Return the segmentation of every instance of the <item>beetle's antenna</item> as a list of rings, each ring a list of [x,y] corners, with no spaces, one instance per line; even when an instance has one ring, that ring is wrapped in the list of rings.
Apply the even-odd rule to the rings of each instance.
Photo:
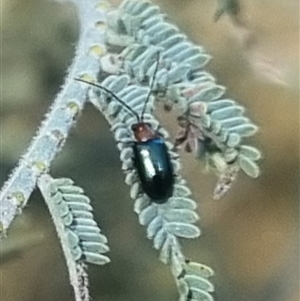
[[[114,93],[108,89],[96,83],[95,83],[78,78],[75,78],[76,81],[82,82],[98,88],[104,90],[104,91],[112,96],[119,102],[130,112],[136,117],[138,122],[140,122],[142,121],[140,117],[137,112],[136,112],[129,106],[123,101]]]
[[[157,74],[159,65],[160,54],[161,53],[157,52],[157,63],[153,74],[153,78],[151,84],[149,93],[146,100],[142,111],[141,118],[140,118],[143,123],[143,119],[147,104],[149,102],[153,87],[154,87],[155,78]]]

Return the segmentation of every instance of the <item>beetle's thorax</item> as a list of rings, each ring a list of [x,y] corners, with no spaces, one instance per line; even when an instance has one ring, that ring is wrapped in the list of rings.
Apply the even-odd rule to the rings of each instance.
[[[149,123],[140,122],[132,125],[132,130],[134,134],[135,139],[139,142],[143,142],[147,141],[151,139],[157,138],[157,134],[153,129]]]

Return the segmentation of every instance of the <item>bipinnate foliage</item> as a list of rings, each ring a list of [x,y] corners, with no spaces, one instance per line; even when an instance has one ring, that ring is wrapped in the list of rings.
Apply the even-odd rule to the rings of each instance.
[[[161,60],[154,87],[158,99],[164,103],[166,108],[171,109],[174,105],[177,109],[180,129],[176,140],[176,145],[184,145],[187,151],[193,151],[199,159],[206,158],[209,167],[213,168],[219,177],[219,181],[214,192],[214,198],[218,199],[224,196],[240,168],[249,176],[255,178],[259,176],[259,168],[256,162],[261,156],[260,152],[255,148],[244,143],[244,139],[255,134],[258,128],[248,118],[243,116],[244,108],[231,99],[221,97],[225,94],[225,87],[216,84],[214,77],[202,69],[212,57],[200,46],[196,46],[175,26],[166,21],[165,15],[161,13],[158,7],[143,1],[124,1],[120,8],[111,12],[109,26],[106,36],[107,42],[114,54],[109,53],[102,61],[105,70],[120,74],[125,73],[131,75],[131,81],[142,85],[151,81],[157,58],[157,53],[160,53]],[[114,66],[108,65],[107,62],[114,62]]]
[[[110,9],[105,1],[72,0],[78,9],[78,15],[81,21],[81,31],[75,58],[67,76],[66,82],[27,152],[1,191],[0,223],[1,231],[5,233],[15,216],[25,206],[30,195],[37,183],[48,206],[64,252],[76,301],[90,301],[88,289],[87,264],[101,265],[109,262],[109,258],[104,254],[109,250],[106,237],[102,234],[92,214],[92,204],[81,188],[77,186],[69,178],[53,179],[50,174],[51,162],[61,149],[85,102],[89,101],[104,115],[110,125],[119,150],[126,183],[130,186],[130,195],[134,202],[134,211],[138,215],[140,224],[147,228],[147,237],[152,240],[162,262],[170,266],[179,292],[180,301],[212,301],[214,288],[209,279],[213,274],[212,269],[202,264],[192,262],[185,257],[181,249],[180,238],[198,238],[201,230],[194,224],[198,221],[197,207],[185,180],[180,175],[181,164],[176,150],[181,147],[194,154],[197,159],[206,159],[208,167],[214,170],[219,178],[213,197],[219,200],[228,190],[240,169],[253,179],[259,175],[258,161],[262,155],[257,149],[244,143],[244,139],[254,134],[258,128],[244,115],[244,108],[229,98],[223,98],[225,87],[216,84],[214,77],[203,69],[211,58],[201,46],[194,45],[177,27],[166,20],[166,16],[160,12],[159,7],[147,1],[126,0],[118,8]],[[175,182],[172,196],[164,204],[158,204],[143,192],[133,161],[132,145],[134,137],[131,127],[138,119],[116,99],[113,93],[140,116],[144,112],[143,121],[149,123],[159,136],[167,140],[169,135],[153,115],[157,102],[161,102],[166,110],[176,109],[179,129],[175,144],[165,141],[174,171]],[[83,80],[92,84],[79,82],[74,79]],[[99,80],[102,87],[94,87]],[[144,109],[149,95],[149,101]]]

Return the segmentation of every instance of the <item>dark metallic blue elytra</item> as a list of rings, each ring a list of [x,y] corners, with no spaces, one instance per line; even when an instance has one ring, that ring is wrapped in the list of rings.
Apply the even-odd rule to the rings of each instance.
[[[133,151],[134,155],[133,159],[135,167],[137,170],[143,191],[150,197],[152,201],[161,204],[165,203],[172,194],[173,193],[174,177],[173,166],[168,151],[167,147],[163,140],[156,131],[152,128],[150,124],[143,121],[143,116],[153,88],[155,76],[158,70],[159,60],[159,52],[158,54],[158,58],[150,90],[144,105],[141,116],[116,95],[111,91],[101,85],[86,81],[82,79],[75,79],[78,81],[86,83],[101,89],[112,96],[137,118],[137,123],[133,124],[131,128],[135,138],[133,145]]]
[[[134,158],[134,163],[138,173],[143,191],[154,201],[157,203],[164,203],[172,195],[174,183],[173,166],[170,159],[166,145],[162,138],[155,138],[146,141],[138,142],[134,142],[133,146]]]

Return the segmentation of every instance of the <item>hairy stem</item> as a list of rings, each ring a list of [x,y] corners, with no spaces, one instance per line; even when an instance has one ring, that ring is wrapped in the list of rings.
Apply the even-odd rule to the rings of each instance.
[[[105,12],[108,7],[106,0],[101,2],[94,0],[72,0],[76,6],[78,15],[80,22],[80,32],[79,39],[74,60],[68,71],[65,82],[45,118],[35,137],[33,139],[27,151],[22,157],[6,183],[4,185],[0,193],[0,233],[5,233],[16,216],[26,204],[32,192],[36,186],[36,182],[41,175],[49,170],[52,161],[61,150],[66,140],[71,129],[76,122],[76,118],[83,108],[86,101],[86,87],[84,87],[73,79],[84,74],[95,79],[100,70],[100,63],[99,58],[105,51],[104,41],[105,21]]]

